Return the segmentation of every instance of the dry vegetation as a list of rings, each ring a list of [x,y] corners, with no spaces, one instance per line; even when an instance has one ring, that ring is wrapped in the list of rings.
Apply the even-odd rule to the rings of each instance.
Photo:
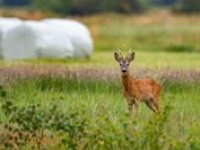
[[[35,11],[26,9],[15,8],[9,9],[11,8],[1,8],[0,11],[0,16],[7,17],[15,17],[27,20],[28,19],[38,20],[39,19],[45,18],[46,15],[39,11]],[[50,14],[49,15],[50,17]]]
[[[5,67],[1,67],[0,70],[0,81],[3,83],[9,83],[20,79],[37,78],[44,76],[55,78],[72,79],[84,79],[88,80],[88,79],[109,80],[120,80],[120,73],[118,69],[110,68],[97,68],[99,69],[83,67],[75,69],[69,68],[64,65],[53,65],[44,64],[42,65],[21,65]],[[136,69],[131,73],[134,79],[135,78],[154,78],[159,80],[162,82],[168,81],[171,82],[177,82],[181,83],[190,84],[200,81],[200,71],[195,70],[173,69],[168,68],[162,69],[150,69],[144,68],[146,69]]]

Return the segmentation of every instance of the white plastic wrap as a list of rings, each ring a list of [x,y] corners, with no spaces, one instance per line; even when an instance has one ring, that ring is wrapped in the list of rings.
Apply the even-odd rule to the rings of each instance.
[[[25,21],[24,23],[9,31],[3,43],[3,55],[4,59],[17,59],[38,58],[58,58],[73,57],[73,47],[71,42],[68,36],[63,35],[63,30],[60,28],[54,28],[51,26],[42,22],[30,21]]]
[[[2,44],[4,38],[6,37],[8,31],[14,28],[22,23],[23,22],[19,19],[15,18],[0,18],[0,57],[2,57],[3,46],[3,42]]]
[[[54,28],[58,28],[63,30],[63,32],[64,36],[68,36],[70,39],[74,48],[73,55],[75,57],[89,57],[92,55],[93,49],[93,43],[90,32],[86,26],[79,22],[71,20],[57,19],[44,19],[43,22],[50,25]]]

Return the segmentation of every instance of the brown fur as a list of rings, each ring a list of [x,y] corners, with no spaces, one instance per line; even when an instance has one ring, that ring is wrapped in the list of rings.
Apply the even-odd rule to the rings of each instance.
[[[161,91],[161,87],[155,80],[149,79],[132,79],[129,73],[125,74],[127,75],[122,75],[122,81],[124,92],[124,97],[126,98],[129,108],[130,112],[132,109],[132,107],[134,104],[137,110],[140,102],[145,102],[148,107],[152,110],[157,113],[159,111],[159,107],[158,103],[159,97]]]
[[[146,105],[152,110],[156,113],[158,113],[159,109],[159,102],[158,102],[161,90],[161,87],[159,83],[152,79],[132,79],[129,72],[128,67],[129,67],[129,63],[134,60],[135,53],[133,52],[130,54],[125,58],[124,59],[120,52],[115,52],[114,58],[120,63],[122,74],[122,81],[124,92],[124,97],[126,98],[128,105],[129,111],[131,111],[134,104],[136,108],[136,111],[138,111],[138,106],[140,102],[145,102]]]

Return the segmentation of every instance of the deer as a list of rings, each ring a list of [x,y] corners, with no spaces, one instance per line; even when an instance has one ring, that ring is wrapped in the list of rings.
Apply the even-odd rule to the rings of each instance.
[[[123,57],[123,56],[120,50],[114,52],[114,56],[115,60],[119,63],[121,72],[122,83],[123,89],[123,95],[127,101],[128,107],[129,112],[131,112],[134,104],[136,112],[138,113],[138,109],[140,102],[144,102],[153,112],[158,113],[159,111],[159,99],[161,91],[161,86],[158,82],[153,79],[133,79],[130,74],[129,67],[130,63],[135,59],[135,52],[131,51],[130,51],[126,57]]]

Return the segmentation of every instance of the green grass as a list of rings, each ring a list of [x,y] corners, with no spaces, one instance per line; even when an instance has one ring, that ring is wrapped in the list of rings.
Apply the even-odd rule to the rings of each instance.
[[[191,25],[183,26],[184,27],[174,26],[166,26],[162,25],[156,26],[157,25],[147,26],[137,26],[133,24],[132,26],[128,25],[126,25],[116,24],[115,26],[111,26],[105,25],[106,26],[101,26],[99,30],[100,34],[99,33],[98,43],[96,43],[96,47],[99,49],[104,50],[108,50],[116,48],[128,49],[131,48],[144,51],[173,51],[182,52],[186,51],[190,52],[195,51],[199,51],[199,45],[196,40],[200,39],[199,38],[198,33],[200,33],[199,28],[194,26],[191,29]]]
[[[199,79],[200,63],[199,59],[200,23],[195,17],[181,16],[173,16],[161,13],[158,16],[154,14],[137,16],[124,16],[112,14],[86,17],[80,18],[91,28],[95,43],[95,49],[94,53],[90,59],[65,59],[61,60],[55,59],[26,60],[16,61],[0,61],[1,68],[0,79],[3,89],[0,87],[0,130],[0,148],[37,149],[77,149],[143,149],[148,150],[155,149],[200,149],[199,139],[200,125],[200,84]],[[162,92],[160,100],[161,114],[156,116],[145,104],[140,104],[140,110],[138,115],[135,114],[129,115],[126,102],[123,97],[120,76],[118,63],[114,59],[113,54],[116,48],[121,48],[124,54],[128,52],[129,48],[133,49],[136,53],[135,59],[131,66],[132,73],[138,77],[154,77],[162,82]],[[17,133],[25,134],[27,133],[32,137],[30,141],[25,141],[24,145],[17,145],[15,141],[10,140],[10,136]],[[37,111],[30,113],[32,105],[36,106]],[[41,140],[37,135],[44,132],[45,137]],[[15,126],[8,131],[6,129],[7,124]],[[5,105],[6,102],[12,102],[15,107]],[[57,106],[58,112],[51,109],[55,104]],[[54,120],[48,119],[50,113],[54,116]],[[30,126],[30,130],[23,124]],[[19,139],[24,140],[22,135]],[[36,139],[43,141],[40,143]],[[6,113],[6,106],[8,111],[6,115]],[[141,68],[142,72],[138,72]]]
[[[200,46],[198,41],[200,40],[200,30],[199,28],[200,22],[194,18],[199,16],[195,16],[173,15],[168,12],[161,12],[163,11],[142,15],[136,16],[132,15],[128,16],[124,16],[113,14],[107,14],[106,19],[103,15],[88,17],[90,18],[83,19],[91,29],[95,40],[95,47],[99,50],[105,51],[112,50],[117,48],[126,49],[134,49],[138,51],[152,51],[157,52],[161,51],[174,52],[200,52]]]
[[[7,94],[6,99],[12,101],[17,107],[27,107],[33,104],[40,104],[43,110],[47,110],[54,104],[58,105],[58,110],[67,114],[74,112],[80,112],[80,117],[86,117],[91,123],[92,129],[89,130],[99,130],[107,133],[102,137],[107,138],[110,136],[118,136],[118,133],[113,131],[109,127],[119,128],[120,132],[126,132],[119,127],[128,121],[135,121],[130,127],[134,127],[137,132],[138,140],[145,140],[145,136],[153,136],[151,132],[154,128],[158,128],[158,132],[155,138],[162,139],[164,135],[168,137],[163,138],[166,140],[172,140],[165,143],[161,148],[168,147],[169,149],[172,143],[171,147],[179,149],[186,149],[191,146],[192,142],[188,142],[184,147],[185,140],[194,139],[200,139],[199,134],[200,110],[199,111],[200,103],[200,99],[199,95],[200,89],[198,83],[184,84],[171,81],[165,82],[160,101],[161,109],[162,113],[167,105],[173,109],[167,113],[169,113],[167,121],[163,121],[162,116],[159,121],[155,119],[155,114],[147,107],[143,104],[140,104],[140,108],[139,115],[127,116],[128,111],[126,103],[122,95],[121,85],[120,81],[108,80],[95,80],[87,78],[85,79],[78,79],[74,78],[68,79],[45,77],[39,78],[30,78],[23,80],[19,80],[15,82],[10,86],[5,87]],[[2,122],[6,122],[7,119],[2,112],[0,114]],[[139,146],[142,149],[148,149],[146,146],[142,147],[141,143],[132,145]],[[153,148],[156,144],[150,145],[150,144],[151,140],[145,144],[150,146],[149,149]],[[130,138],[133,138],[137,135],[132,134]],[[109,118],[109,120],[103,120],[104,117]],[[164,127],[160,127],[160,123],[165,125]],[[90,138],[89,133],[89,135],[82,138]],[[127,145],[131,146],[131,144],[127,141]],[[146,127],[149,131],[144,131]],[[99,126],[103,123],[104,127]],[[105,142],[104,149],[107,146]],[[108,123],[110,119],[112,123]],[[126,131],[127,135],[130,132]],[[148,121],[154,121],[152,123]],[[198,144],[194,145],[198,147]]]
[[[136,52],[136,56],[134,61],[131,66],[132,66],[132,69],[137,68],[135,69],[146,68],[154,69],[157,68],[167,68],[176,69],[199,70],[200,63],[199,58],[200,54],[195,52],[191,53],[187,52],[180,53],[170,52],[148,52],[134,51]],[[73,69],[74,68],[84,67],[89,68],[99,68],[97,67],[106,68],[118,68],[118,64],[117,63],[114,59],[114,50],[115,52],[114,48],[112,51],[94,51],[94,53],[91,57],[90,59],[61,59],[63,60],[55,59],[46,59],[34,60],[12,61],[0,61],[1,66],[11,66],[16,65],[33,64],[37,65],[42,64],[61,64]],[[122,50],[125,56],[128,52],[128,50]]]

